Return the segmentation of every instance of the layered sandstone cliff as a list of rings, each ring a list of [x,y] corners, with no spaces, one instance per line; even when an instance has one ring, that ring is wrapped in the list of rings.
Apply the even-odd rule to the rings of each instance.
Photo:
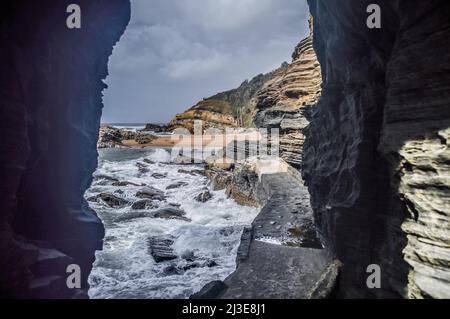
[[[307,116],[310,111],[311,106],[315,104],[320,94],[321,84],[322,81],[321,76],[320,66],[313,48],[311,35],[300,42],[297,46],[292,56],[293,60],[287,67],[277,71],[272,78],[256,95],[253,101],[254,115],[254,122],[257,127],[264,128],[274,128],[279,130],[280,136],[280,153],[282,158],[294,167],[300,167],[302,159],[302,150],[304,142],[304,135],[303,131],[308,124]]]
[[[357,5],[351,0],[329,1],[310,1],[311,12],[314,17],[314,46],[321,64],[324,82],[321,100],[313,111],[303,153],[303,173],[309,187],[315,218],[327,245],[343,263],[339,292],[342,297],[386,297],[437,298],[450,297],[450,158],[449,143],[450,109],[448,105],[450,98],[450,52],[448,39],[450,35],[450,3],[445,1],[418,1],[402,0],[376,1],[381,5],[382,29],[370,29],[366,27],[366,7],[374,1],[359,1]],[[381,289],[369,289],[366,283],[368,275],[367,268],[371,263],[381,266]]]
[[[130,17],[130,3],[126,0],[77,0],[82,10],[82,29],[68,29],[66,25],[66,7],[74,1],[65,0],[57,1],[6,0],[0,3],[0,131],[2,135],[0,148],[0,297],[15,298],[62,298],[87,297],[87,281],[95,256],[95,249],[101,249],[104,230],[102,223],[83,198],[84,192],[90,185],[97,162],[96,146],[102,108],[102,90],[107,86],[102,82],[108,74],[107,65],[114,46],[124,31]],[[68,275],[66,267],[73,263],[80,267],[81,289],[70,289],[66,282]]]
[[[255,126],[259,128],[275,129],[279,130],[280,153],[281,157],[294,167],[300,167],[304,140],[303,131],[308,124],[307,118],[311,108],[317,101],[321,88],[321,70],[312,43],[312,29],[311,34],[297,45],[292,56],[292,62],[289,64],[285,62],[278,69],[266,74],[261,74],[249,81],[245,81],[239,88],[217,94],[200,102],[185,112],[177,115],[170,123],[169,129],[186,128],[193,133],[195,120],[202,121],[203,129],[211,128],[242,127]]]
[[[252,99],[255,95],[264,85],[268,81],[272,78],[273,72],[265,74],[261,74],[248,81],[244,81],[238,88],[223,92],[217,94],[201,101],[186,111],[175,116],[169,124],[168,129],[173,130],[179,128],[185,128],[193,133],[195,121],[202,121],[202,129],[216,128],[220,129],[251,125],[252,121],[252,116],[250,109]]]

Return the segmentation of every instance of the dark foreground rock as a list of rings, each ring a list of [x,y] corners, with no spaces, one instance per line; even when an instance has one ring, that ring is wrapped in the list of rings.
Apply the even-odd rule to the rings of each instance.
[[[2,0],[0,4],[0,130],[2,138],[0,142],[0,298],[14,299],[45,298],[87,298],[88,278],[95,256],[95,251],[102,248],[104,229],[101,221],[82,197],[90,186],[97,163],[97,151],[96,146],[103,105],[102,92],[105,88],[104,80],[108,74],[108,61],[114,46],[126,28],[130,17],[130,2],[122,0],[81,0],[76,2],[82,9],[82,30],[72,32],[65,27],[66,7],[73,2],[48,0],[28,1]],[[69,289],[66,283],[67,279],[66,266],[77,263],[81,268],[81,289]],[[60,262],[47,262],[49,257],[38,257],[48,249],[65,256],[57,260],[68,260],[62,268]],[[45,264],[45,275],[40,265]]]
[[[342,262],[335,260],[329,265],[321,275],[319,279],[316,283],[312,288],[308,295],[307,299],[328,299],[337,297],[337,289],[339,273],[342,266]]]
[[[194,294],[189,298],[192,299],[213,299],[217,298],[220,294],[226,287],[226,285],[222,282],[224,281],[213,281],[204,286],[200,291]]]
[[[382,28],[376,31],[361,26],[367,19],[366,7],[371,1],[319,1],[309,0],[314,22],[314,46],[324,74],[322,98],[312,112],[303,153],[303,173],[308,185],[317,222],[326,244],[343,263],[339,284],[340,298],[450,298],[450,165],[449,137],[450,109],[450,72],[444,70],[450,70],[450,1],[425,1],[389,0],[377,1],[382,13]],[[381,289],[369,289],[366,284],[367,266],[376,263],[382,268]]]

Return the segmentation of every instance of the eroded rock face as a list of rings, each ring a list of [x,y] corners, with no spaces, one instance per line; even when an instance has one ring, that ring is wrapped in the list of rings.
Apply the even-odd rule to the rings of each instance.
[[[168,126],[168,130],[172,130],[180,128],[193,132],[195,121],[202,121],[201,129],[219,129],[232,128],[240,126],[248,126],[252,124],[253,118],[251,112],[251,102],[255,95],[264,85],[268,81],[272,78],[273,72],[265,74],[261,74],[248,81],[244,81],[238,88],[219,93],[211,97],[204,99],[188,110],[175,116]]]
[[[450,109],[448,105],[450,72],[450,51],[448,39],[450,35],[450,3],[443,1],[412,1],[402,0],[378,1],[382,11],[382,29],[369,30],[365,25],[367,17],[366,8],[373,1],[309,1],[314,19],[314,44],[322,69],[324,83],[321,100],[313,111],[303,153],[303,173],[309,187],[316,220],[327,245],[343,263],[339,289],[340,297],[450,297],[450,212],[449,145]],[[367,266],[371,264],[380,264],[382,272],[382,289],[367,289]]]
[[[108,73],[107,68],[108,58],[128,23],[130,15],[130,3],[126,0],[81,0],[76,2],[81,6],[84,23],[81,30],[69,30],[64,23],[67,17],[66,8],[73,1],[65,0],[20,1],[6,0],[0,3],[0,120],[1,141],[0,147],[0,296],[22,298],[56,298],[86,297],[88,276],[94,259],[95,250],[101,248],[104,231],[101,221],[89,207],[83,196],[92,181],[92,176],[97,164],[97,154],[96,147],[101,117],[103,81]],[[82,289],[68,289],[66,268],[67,264],[78,264],[81,268]]]
[[[320,66],[313,48],[312,39],[312,34],[300,42],[293,53],[293,59],[292,63],[283,68],[277,70],[272,78],[256,95],[254,99],[254,122],[257,127],[264,128],[275,128],[279,129],[280,135],[280,155],[287,162],[293,166],[298,167],[301,165],[304,140],[303,129],[309,124],[307,119],[311,106],[315,104],[319,95],[322,81],[321,76]]]

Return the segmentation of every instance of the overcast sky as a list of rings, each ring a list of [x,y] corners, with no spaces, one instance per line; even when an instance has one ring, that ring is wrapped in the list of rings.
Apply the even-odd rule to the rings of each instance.
[[[132,0],[132,15],[131,22],[121,40],[115,48],[109,64],[110,75],[106,81],[109,87],[104,93],[105,108],[102,122],[113,123],[167,123],[175,114],[185,110],[203,98],[239,86],[245,79],[249,79],[258,74],[268,72],[278,67],[284,61],[291,62],[291,55],[295,46],[308,32],[308,9],[305,0]]]

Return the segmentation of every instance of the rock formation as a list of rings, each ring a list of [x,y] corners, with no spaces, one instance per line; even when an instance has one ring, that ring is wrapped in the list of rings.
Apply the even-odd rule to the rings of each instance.
[[[184,112],[175,116],[168,126],[169,131],[179,128],[185,128],[193,133],[195,120],[201,120],[203,125],[202,129],[214,128],[221,129],[229,127],[248,126],[252,123],[251,104],[252,99],[258,91],[266,82],[272,78],[273,72],[265,74],[261,74],[248,81],[244,81],[238,88],[217,94],[201,101],[191,108]]]
[[[107,65],[114,46],[124,31],[130,17],[130,3],[126,0],[77,0],[82,9],[82,29],[68,29],[66,25],[66,9],[73,1],[66,0],[54,1],[50,0],[30,1],[5,0],[0,3],[0,115],[2,140],[0,147],[0,296],[11,298],[62,298],[87,297],[87,279],[95,257],[95,250],[101,248],[105,230],[95,212],[91,210],[83,197],[85,190],[90,186],[93,173],[97,165],[97,153],[96,149],[102,106],[102,91],[106,86],[103,81],[108,74]],[[68,264],[78,264],[81,269],[81,289],[69,289],[65,282],[69,275],[66,271]]]
[[[340,297],[450,297],[450,201],[450,154],[449,149],[450,101],[450,52],[448,39],[450,35],[450,2],[441,0],[378,0],[382,10],[382,29],[366,28],[367,6],[374,1],[329,0],[309,0],[314,22],[314,45],[321,68],[323,83],[321,99],[311,112],[307,111],[317,96],[316,83],[308,74],[318,74],[307,39],[298,48],[294,63],[248,90],[237,91],[238,98],[223,99],[230,111],[218,113],[212,98],[201,104],[214,107],[204,117],[237,125],[245,120],[233,111],[233,105],[246,105],[255,96],[257,125],[301,130],[306,137],[302,159],[303,174],[309,188],[315,219],[327,248],[341,263],[336,294]],[[72,1],[3,0],[0,5],[0,133],[0,296],[11,298],[81,298],[87,296],[87,282],[96,249],[101,249],[104,232],[103,225],[82,196],[90,185],[97,162],[96,147],[99,129],[108,58],[129,21],[130,5],[129,0],[77,0],[83,11],[83,27],[79,31],[66,28],[66,8]],[[381,265],[381,289],[369,289],[366,284],[367,268],[371,263]],[[69,289],[66,284],[67,268],[71,263],[81,266],[81,289]],[[286,147],[287,160],[294,164],[301,163],[297,154],[303,137],[297,136],[296,153]],[[298,281],[297,267],[299,262],[289,264],[289,274]],[[310,124],[305,131],[302,119],[303,113],[310,117]],[[290,259],[281,257],[275,261],[284,266]],[[259,268],[268,269],[275,264],[258,263]],[[279,188],[279,200],[284,200],[284,189]],[[278,249],[266,256],[269,261]],[[300,81],[308,84],[299,89]]]
[[[264,128],[275,128],[279,129],[280,139],[280,154],[283,159],[293,166],[298,167],[301,165],[304,140],[303,129],[308,125],[307,116],[311,106],[315,104],[320,93],[321,79],[321,75],[320,66],[312,45],[312,35],[300,42],[293,53],[293,60],[291,64],[275,72],[272,78],[256,95],[253,102],[254,114],[254,122],[257,127]]]
[[[144,145],[149,143],[155,139],[155,136],[151,134],[146,130],[135,132],[116,128],[112,126],[106,125],[102,125],[100,128],[98,141],[97,144],[97,148],[110,148],[123,147],[123,141],[133,141],[140,145]]]
[[[381,8],[382,29],[370,29],[366,27],[366,8],[372,1],[328,1],[309,0],[314,20],[314,46],[321,64],[324,82],[321,100],[313,111],[303,153],[303,173],[309,187],[316,220],[327,245],[343,263],[338,293],[342,297],[386,297],[435,298],[450,297],[450,166],[449,136],[450,110],[448,105],[450,98],[450,51],[448,39],[450,35],[450,3],[445,1],[419,1],[401,0],[377,1]],[[381,289],[369,289],[366,284],[367,268],[371,264],[381,265]]]

